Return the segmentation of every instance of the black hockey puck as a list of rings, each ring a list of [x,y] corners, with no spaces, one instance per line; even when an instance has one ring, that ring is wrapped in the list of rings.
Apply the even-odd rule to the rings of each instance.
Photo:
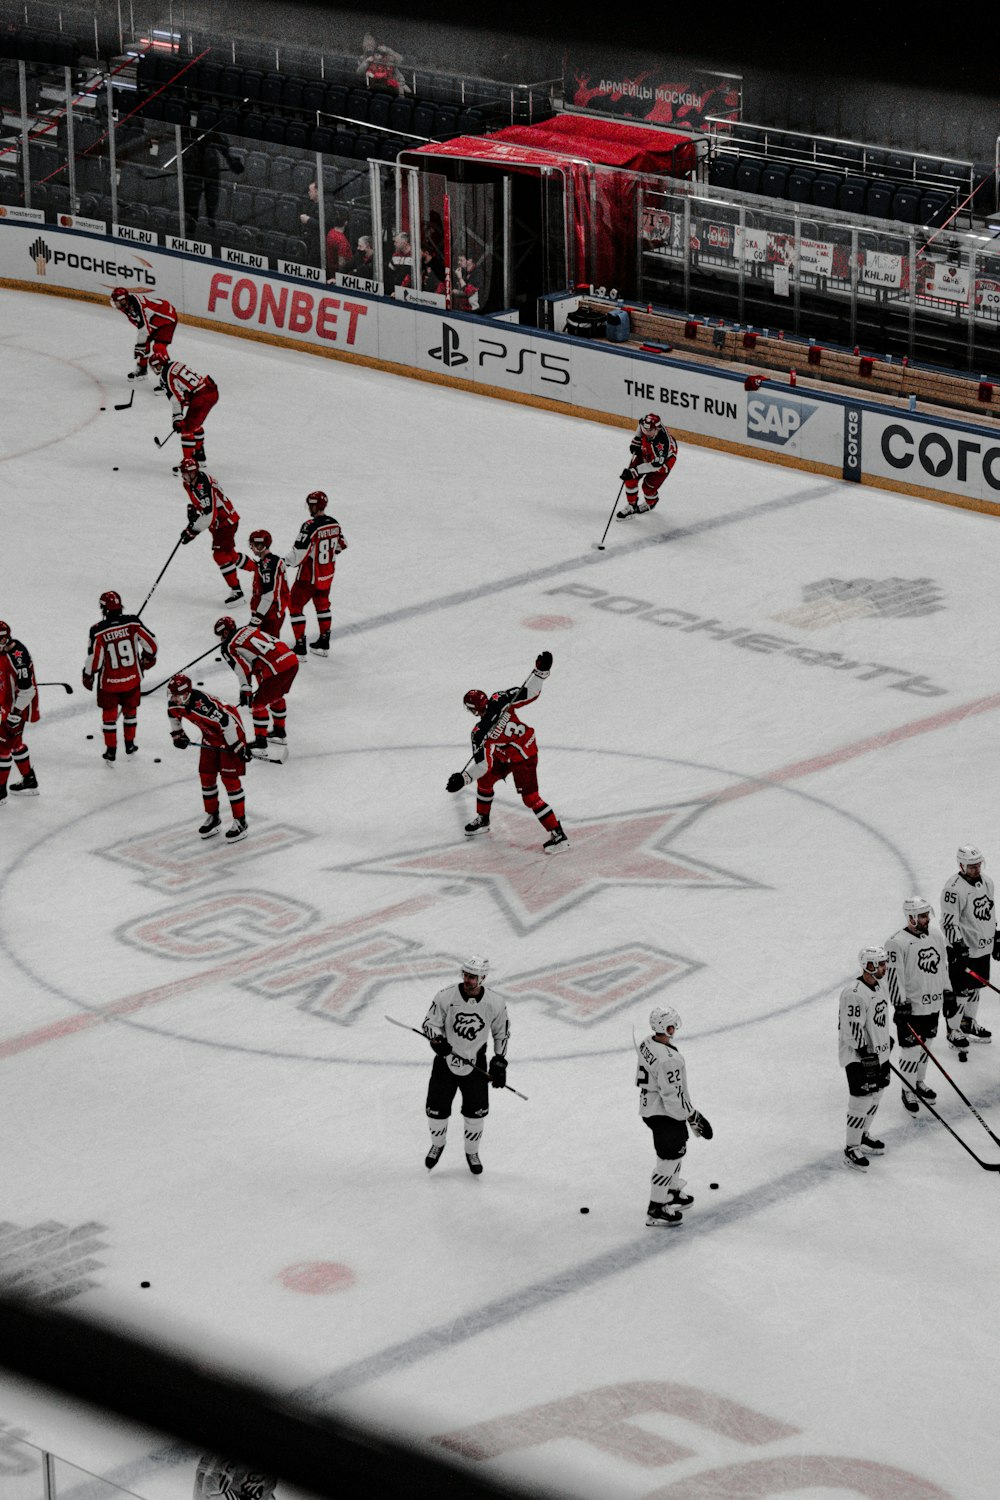
[[[584,1206],[579,1209],[581,1214],[589,1214],[589,1207]]]
[[[718,1189],[719,1185],[716,1181],[709,1184],[710,1189]]]
[[[89,734],[86,736],[87,740],[91,741],[95,738],[93,734]]]
[[[118,472],[119,470],[119,466],[113,466],[113,472]]]
[[[105,411],[106,409],[107,408],[103,406],[99,409],[102,411]]]
[[[161,758],[154,758],[154,764],[160,764],[161,762]]]
[[[140,1284],[141,1288],[146,1289],[150,1287],[150,1281],[142,1281]]]
[[[203,685],[203,681],[199,680],[198,680],[196,684],[197,686],[201,686]]]

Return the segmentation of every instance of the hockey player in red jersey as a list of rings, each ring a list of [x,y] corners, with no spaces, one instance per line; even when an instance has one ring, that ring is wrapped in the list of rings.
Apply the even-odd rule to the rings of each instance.
[[[38,796],[38,784],[23,736],[24,725],[39,719],[37,687],[32,659],[26,647],[12,636],[10,626],[4,621],[0,621],[0,809],[6,805],[9,778],[13,760],[22,778],[8,789],[14,794]]]
[[[248,830],[242,781],[248,754],[245,735],[236,709],[195,687],[188,675],[176,674],[168,683],[168,718],[172,742],[177,749],[186,749],[192,742],[185,730],[183,721],[187,720],[196,728],[200,743],[199,769],[206,820],[199,828],[200,837],[207,839],[215,835],[221,826],[217,780],[220,776],[227,794],[234,821],[225,834],[227,841],[235,843],[246,837]]]
[[[627,504],[616,513],[619,520],[654,510],[658,502],[660,488],[676,463],[678,450],[676,441],[664,427],[658,413],[649,413],[641,419],[630,445],[630,465],[621,473]],[[642,492],[641,502],[639,498],[640,477]]]
[[[272,536],[268,530],[262,529],[251,533],[248,542],[250,554],[238,553],[234,565],[237,569],[248,571],[252,574],[251,623],[275,638],[279,637],[290,600],[284,560],[271,550]]]
[[[165,350],[157,348],[152,353],[149,360],[150,367],[159,375],[172,404],[174,430],[180,434],[183,458],[205,462],[204,437],[204,422],[219,398],[218,387],[211,376],[200,375],[179,361],[169,361]]]
[[[251,623],[239,628],[230,616],[222,616],[215,622],[214,631],[221,644],[222,655],[236,673],[240,683],[240,705],[251,709],[254,732],[253,752],[264,756],[268,750],[269,718],[273,719],[269,737],[280,746],[286,746],[286,696],[298,672],[298,658],[289,647]]]
[[[138,617],[124,614],[120,595],[112,590],[101,594],[99,601],[103,619],[90,628],[88,651],[82,674],[83,687],[89,692],[97,685],[97,702],[101,711],[105,762],[113,766],[117,752],[117,719],[120,710],[123,720],[124,754],[131,755],[137,751],[136,737],[137,719],[143,674],[154,665],[157,653],[156,637]]]
[[[476,779],[476,818],[465,826],[466,837],[472,838],[488,831],[495,785],[510,773],[523,802],[535,815],[550,835],[542,848],[548,853],[567,848],[568,840],[554,812],[540,796],[537,778],[538,751],[534,729],[519,720],[514,707],[523,707],[538,697],[552,666],[552,654],[544,650],[537,658],[534,670],[521,687],[498,692],[489,697],[480,689],[470,689],[463,698],[464,706],[480,720],[472,734],[472,745],[475,758],[472,769],[454,773],[448,779],[447,790],[453,794]]]
[[[296,655],[303,659],[306,655],[304,608],[307,602],[313,602],[316,610],[319,635],[309,646],[317,655],[328,656],[330,641],[330,591],[334,575],[337,555],[348,547],[337,521],[326,514],[328,498],[323,491],[313,491],[306,498],[309,519],[303,523],[292,549],[284,560],[287,568],[296,567],[298,572],[290,592],[290,610]]]
[[[168,300],[119,286],[112,291],[110,298],[111,304],[128,318],[138,332],[133,350],[137,368],[128,375],[130,380],[145,378],[147,374],[150,357],[154,350],[165,360],[169,358],[167,350],[176,330],[178,319],[176,309]]]
[[[230,590],[225,603],[236,603],[244,597],[236,570],[239,554],[234,543],[240,518],[233,505],[212,476],[202,471],[194,460],[186,457],[178,468],[188,499],[188,523],[180,535],[181,543],[188,544],[202,531],[209,530],[212,541],[212,556]]]

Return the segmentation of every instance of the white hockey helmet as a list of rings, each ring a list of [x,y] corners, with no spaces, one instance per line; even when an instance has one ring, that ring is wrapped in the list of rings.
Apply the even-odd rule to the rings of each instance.
[[[653,1034],[665,1033],[672,1028],[675,1032],[680,1028],[681,1020],[675,1009],[668,1007],[654,1007],[650,1013],[649,1022]]]
[[[960,869],[973,864],[983,865],[984,857],[981,851],[975,845],[961,845],[957,851],[956,858]]]
[[[858,955],[858,962],[863,973],[870,968],[874,969],[881,965],[888,964],[888,954],[884,948],[877,945],[861,948]]]
[[[483,956],[475,954],[467,954],[461,961],[461,973],[475,975],[478,979],[483,980],[489,971],[490,963],[489,959]]]
[[[903,901],[903,912],[908,918],[924,914],[933,915],[933,908],[930,902],[921,896],[914,896]]]

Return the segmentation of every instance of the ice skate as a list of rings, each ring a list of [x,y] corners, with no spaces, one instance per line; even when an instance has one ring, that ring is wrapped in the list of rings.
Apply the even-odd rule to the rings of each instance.
[[[646,1227],[676,1227],[681,1225],[683,1221],[683,1215],[679,1209],[672,1208],[662,1203],[655,1204],[651,1203],[648,1208],[646,1222]]]
[[[221,819],[218,813],[212,813],[207,818],[199,827],[198,832],[203,839],[207,839],[215,835],[221,827]]]
[[[885,1152],[885,1143],[880,1140],[864,1135],[862,1138],[862,1149],[873,1155],[879,1155]]]
[[[907,1111],[914,1115],[919,1114],[919,1104],[915,1093],[908,1090],[903,1090],[901,1094],[902,1103]]]
[[[425,1166],[428,1170],[432,1170],[436,1165],[442,1155],[445,1148],[444,1145],[432,1144],[429,1149],[425,1159]]]
[[[306,643],[304,638],[294,640],[294,650],[297,657],[301,659],[306,659],[307,653]]]
[[[844,1164],[848,1167],[862,1171],[868,1170],[869,1160],[858,1147],[852,1146],[847,1146],[844,1152]]]
[[[245,818],[237,818],[226,832],[225,837],[228,843],[233,843],[238,842],[247,837],[248,833],[248,826]]]
[[[480,1175],[483,1171],[483,1167],[478,1153],[466,1153],[466,1157],[470,1172],[474,1175]]]
[[[15,795],[36,796],[40,794],[34,771],[28,773],[19,781],[9,786],[9,791]],[[990,1033],[986,1033],[987,1038]]]
[[[148,372],[148,368],[141,368],[133,371],[128,374],[128,379],[131,381],[141,380],[147,377]]]
[[[991,1031],[981,1026],[976,1020],[965,1019],[962,1023],[961,1031],[964,1040],[980,1043],[989,1043],[993,1040]],[[16,785],[12,790],[16,791],[19,789]]]
[[[490,823],[489,818],[477,816],[473,821],[465,825],[464,831],[467,838],[473,838],[489,831],[490,827]]]
[[[0,810],[6,809],[8,800],[7,797],[7,790],[6,786],[0,787]]]
[[[543,845],[543,852],[550,853],[558,851],[568,846],[568,839],[560,824],[557,825]]]
[[[668,1204],[672,1207],[680,1209],[690,1207],[694,1201],[693,1195],[685,1193],[679,1189],[670,1189],[668,1193]]]
[[[969,1039],[961,1029],[949,1029],[947,1035],[949,1045],[957,1050],[962,1060],[967,1056]]]
[[[110,766],[113,766],[116,760],[117,751],[115,747],[108,747],[103,751],[102,760]]]
[[[918,1097],[925,1102],[932,1103],[937,1099],[936,1091],[931,1088],[921,1081],[919,1081],[914,1085],[914,1090]]]
[[[616,513],[616,519],[623,520],[635,516],[647,513],[650,508],[645,502],[640,502],[635,505],[628,505]]]
[[[130,742],[126,742],[124,747],[126,756],[130,756],[136,753],[139,747],[135,741]]]
[[[242,589],[237,585],[229,594],[225,600],[226,605],[240,602],[244,597]]]
[[[309,649],[317,655],[325,657],[329,655],[330,640],[330,636],[329,632],[321,632],[318,636],[316,640],[310,643]]]

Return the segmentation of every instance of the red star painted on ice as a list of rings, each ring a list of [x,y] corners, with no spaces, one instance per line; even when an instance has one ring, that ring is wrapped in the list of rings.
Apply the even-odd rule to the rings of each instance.
[[[687,829],[706,809],[687,806],[626,812],[574,823],[568,827],[569,849],[547,856],[540,849],[546,835],[534,819],[507,814],[490,833],[477,839],[402,854],[393,858],[364,862],[345,868],[364,873],[441,877],[485,883],[518,932],[529,932],[605,886],[666,886],[711,889],[754,886],[757,882],[667,848],[681,829]],[[530,828],[531,843],[524,842]]]

